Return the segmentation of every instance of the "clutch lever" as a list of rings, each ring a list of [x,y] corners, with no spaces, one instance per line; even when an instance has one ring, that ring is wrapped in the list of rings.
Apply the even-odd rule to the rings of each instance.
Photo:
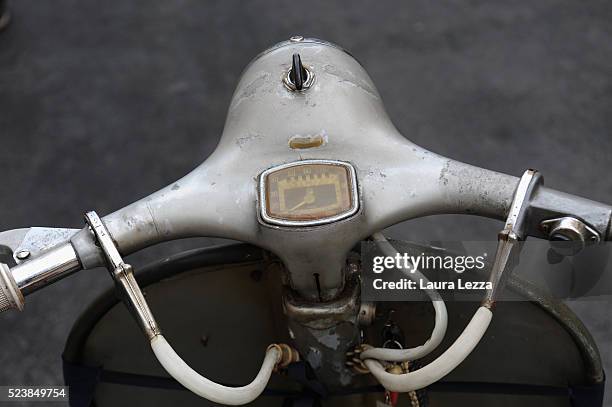
[[[136,319],[139,325],[149,340],[160,334],[161,331],[150,310],[142,292],[137,282],[134,277],[132,266],[124,262],[104,224],[103,224],[97,213],[92,211],[85,214],[85,220],[94,236],[97,244],[102,251],[107,264],[107,267],[125,304]]]

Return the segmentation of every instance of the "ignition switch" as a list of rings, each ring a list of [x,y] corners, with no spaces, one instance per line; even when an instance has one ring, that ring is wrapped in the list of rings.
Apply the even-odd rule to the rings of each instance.
[[[303,64],[299,53],[294,53],[292,59],[292,63],[291,67],[283,79],[283,83],[289,90],[301,92],[306,90],[311,87],[314,81],[314,74],[311,69]]]

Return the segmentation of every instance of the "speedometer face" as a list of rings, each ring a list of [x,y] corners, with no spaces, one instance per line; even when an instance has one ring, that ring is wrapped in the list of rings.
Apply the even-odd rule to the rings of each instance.
[[[261,176],[260,194],[262,198],[262,218],[269,223],[284,225],[313,225],[326,223],[344,218],[356,212],[357,204],[355,171],[350,164],[336,161],[308,160],[285,165],[268,170]]]

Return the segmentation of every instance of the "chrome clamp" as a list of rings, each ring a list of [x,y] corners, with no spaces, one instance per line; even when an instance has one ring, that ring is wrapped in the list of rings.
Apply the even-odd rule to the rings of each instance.
[[[134,316],[145,334],[150,340],[161,333],[160,329],[155,320],[140,288],[134,277],[132,266],[124,262],[106,227],[95,211],[85,213],[85,220],[93,234],[98,245],[102,251],[107,264],[108,269],[115,282],[124,302],[130,311]]]

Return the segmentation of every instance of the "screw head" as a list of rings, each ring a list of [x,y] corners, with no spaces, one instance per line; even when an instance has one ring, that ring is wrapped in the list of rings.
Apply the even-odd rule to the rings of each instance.
[[[22,260],[23,260],[27,259],[30,255],[31,254],[30,251],[26,250],[20,250],[16,255],[17,259]]]

